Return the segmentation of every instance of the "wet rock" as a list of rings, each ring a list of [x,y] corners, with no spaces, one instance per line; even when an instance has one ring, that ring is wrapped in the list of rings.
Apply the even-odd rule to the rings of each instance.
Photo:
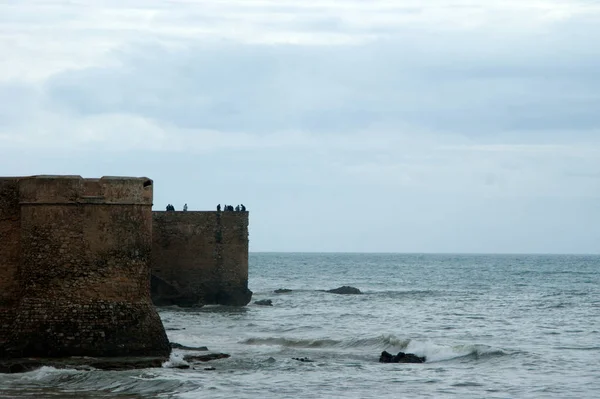
[[[171,342],[170,344],[173,349],[189,350],[192,351],[192,350],[197,351],[208,351],[208,349],[206,346],[198,347],[191,347],[182,345],[178,343]]]
[[[291,359],[303,362],[309,362],[311,363],[315,361],[308,359],[310,358],[305,357],[303,358],[293,358]]]
[[[279,294],[292,292],[292,290],[290,289],[281,288],[279,289],[274,290],[274,294],[275,293]]]
[[[426,357],[420,357],[410,353],[399,352],[398,354],[394,356],[386,351],[382,351],[379,362],[384,363],[423,363],[426,361]]]
[[[153,274],[151,276],[151,297],[152,301],[155,306],[173,306],[175,305],[181,307],[202,307],[201,299],[197,294],[183,292],[178,288],[168,282]]]
[[[261,300],[253,302],[257,305],[266,306],[273,306],[272,301],[273,300],[267,299],[263,300]]]
[[[338,288],[325,291],[331,293],[340,294],[353,295],[362,294],[362,292],[357,288],[349,286],[343,286]]]
[[[24,358],[4,359],[0,360],[0,373],[20,373],[32,371],[45,366],[53,367],[59,369],[68,369],[89,370],[93,369],[108,370],[124,370],[150,368],[158,368],[162,366],[162,363],[169,359],[161,357],[110,357],[104,358],[82,357],[68,357],[66,358]]]
[[[230,355],[229,354],[219,353],[211,353],[213,354],[201,355],[188,355],[184,356],[184,360],[188,362],[205,362],[220,359],[225,359],[230,357]]]
[[[204,297],[205,303],[217,304],[229,306],[246,306],[251,300],[253,292],[245,287],[237,287],[227,291],[222,290],[217,293],[212,299],[207,296]]]
[[[213,367],[207,367],[209,368],[204,368],[205,371],[213,371],[217,369]]]

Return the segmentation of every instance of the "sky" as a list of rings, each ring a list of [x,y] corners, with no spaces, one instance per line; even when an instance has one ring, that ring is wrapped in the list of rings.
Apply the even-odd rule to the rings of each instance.
[[[96,178],[105,175],[146,176],[154,180],[154,208],[163,210],[168,202],[180,209],[186,202],[191,210],[214,210],[217,204],[245,204],[250,212],[250,251],[508,253],[600,253],[600,2],[589,0],[320,0],[0,0],[0,175],[73,174]]]

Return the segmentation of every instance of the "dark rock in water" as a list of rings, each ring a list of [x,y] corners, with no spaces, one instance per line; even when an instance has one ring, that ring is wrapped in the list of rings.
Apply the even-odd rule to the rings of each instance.
[[[410,353],[399,352],[398,354],[394,356],[386,351],[383,351],[380,357],[379,362],[384,363],[423,363],[426,361],[426,357],[420,357]]]
[[[213,371],[217,369],[213,367],[207,367],[209,368],[204,368],[205,371]]]
[[[171,342],[170,344],[173,349],[189,350],[202,351],[208,351],[208,349],[206,346],[198,347],[190,347],[182,345],[178,343]]]
[[[205,303],[211,303],[229,306],[246,306],[251,300],[253,293],[252,291],[246,288],[241,288],[234,290],[230,291],[226,291],[222,290],[217,292],[213,299],[209,296],[205,296]]]
[[[190,367],[191,366],[182,364],[180,365],[175,366],[175,368],[180,369],[190,369]]]
[[[0,373],[20,373],[32,371],[40,368],[46,366],[62,369],[69,368],[69,369],[88,370],[94,369],[107,370],[124,370],[150,368],[158,368],[169,359],[161,357],[110,357],[104,358],[82,357],[69,357],[65,358],[24,358],[0,359]]]
[[[312,363],[313,361],[308,358],[304,357],[305,358],[293,358],[291,359],[303,362],[308,362]]]
[[[172,306],[174,305],[182,307],[202,307],[201,299],[198,295],[194,294],[181,292],[178,288],[167,282],[156,275],[152,274],[151,277],[151,299],[155,306]]]
[[[250,302],[253,294],[248,288],[240,288],[228,290],[218,290],[211,292],[205,292],[202,297],[193,292],[189,292],[177,287],[154,274],[151,274],[151,297],[155,306],[171,306],[175,305],[181,307],[201,307],[205,304],[217,304],[229,306],[245,306]]]
[[[201,355],[188,355],[184,356],[184,360],[190,362],[198,361],[201,362],[205,362],[213,360],[230,358],[230,354],[218,353],[211,353],[213,354]]]
[[[338,294],[362,294],[362,292],[358,289],[354,287],[348,286],[343,286],[335,289],[327,290],[326,292]]]
[[[273,292],[279,294],[284,293],[288,293],[293,291],[291,289],[279,288],[281,289],[277,289]]]
[[[273,300],[267,299],[263,300],[261,300],[253,302],[257,305],[266,306],[273,306],[272,301]]]

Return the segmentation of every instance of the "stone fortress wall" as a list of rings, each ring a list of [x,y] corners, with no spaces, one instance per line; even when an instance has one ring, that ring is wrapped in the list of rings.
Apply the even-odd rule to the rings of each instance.
[[[79,176],[34,176],[19,178],[0,178],[0,357],[122,356],[168,356],[170,348],[162,323],[150,300],[150,259],[152,247],[152,210],[153,182],[146,178],[104,177],[100,179],[84,179]]]
[[[218,211],[208,212],[154,211],[153,216],[152,279],[152,295],[155,305],[173,305],[220,304],[224,305],[243,306],[250,302],[252,293],[248,288],[248,212]]]
[[[0,358],[3,350],[7,346],[14,316],[14,312],[20,298],[19,272],[21,236],[20,231],[20,210],[17,178],[0,178]]]

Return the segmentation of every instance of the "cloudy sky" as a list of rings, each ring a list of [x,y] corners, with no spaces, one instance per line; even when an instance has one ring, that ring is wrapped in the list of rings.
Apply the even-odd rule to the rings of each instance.
[[[167,203],[196,210],[214,209],[217,203],[246,204],[251,212],[251,251],[456,252],[530,253],[600,253],[600,2],[589,0],[320,0],[0,0],[0,175],[60,174],[149,176],[155,180],[155,209],[163,209]]]

